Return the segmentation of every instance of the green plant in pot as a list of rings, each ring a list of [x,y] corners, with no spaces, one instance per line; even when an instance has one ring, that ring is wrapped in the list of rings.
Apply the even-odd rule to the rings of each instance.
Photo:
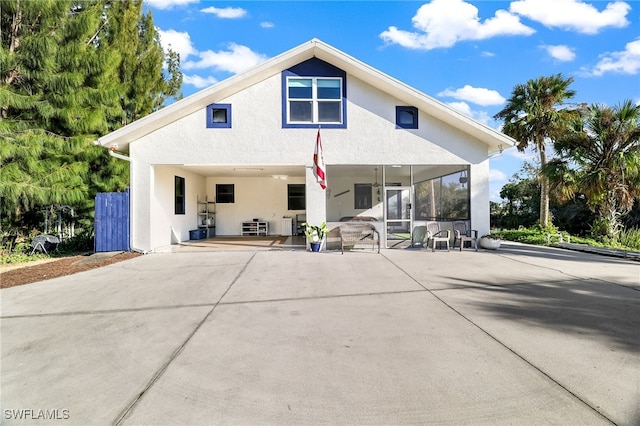
[[[311,246],[312,251],[317,252],[319,251],[322,242],[328,232],[328,231],[325,221],[320,225],[311,225],[306,222],[302,224],[304,226],[305,234]]]
[[[480,237],[478,242],[480,247],[484,249],[491,250],[495,250],[499,248],[501,244],[501,237],[497,235],[489,234]]]

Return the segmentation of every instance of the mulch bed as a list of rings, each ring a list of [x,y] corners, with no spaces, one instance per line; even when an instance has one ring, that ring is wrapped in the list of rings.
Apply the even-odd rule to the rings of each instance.
[[[136,257],[141,255],[140,253],[130,252],[124,252],[114,256],[106,258],[93,262],[81,262],[88,258],[81,255],[63,258],[49,262],[15,269],[0,273],[0,287],[1,289],[50,279],[68,275],[108,265]]]

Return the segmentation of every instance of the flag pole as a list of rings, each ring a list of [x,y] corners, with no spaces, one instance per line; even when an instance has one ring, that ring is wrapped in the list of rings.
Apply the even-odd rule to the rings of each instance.
[[[324,191],[326,188],[326,166],[324,162],[323,150],[321,140],[320,131],[321,127],[322,126],[318,125],[318,130],[317,134],[313,159],[313,169],[316,180]]]

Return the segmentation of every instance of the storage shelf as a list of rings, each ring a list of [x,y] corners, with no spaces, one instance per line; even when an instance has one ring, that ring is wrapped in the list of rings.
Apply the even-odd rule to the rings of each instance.
[[[242,222],[241,236],[268,236],[268,222],[256,221],[252,221],[250,222]]]
[[[211,237],[215,235],[216,209],[216,203],[213,201],[209,201],[206,196],[203,198],[198,197],[197,202],[197,225],[198,229],[207,229],[207,238]]]

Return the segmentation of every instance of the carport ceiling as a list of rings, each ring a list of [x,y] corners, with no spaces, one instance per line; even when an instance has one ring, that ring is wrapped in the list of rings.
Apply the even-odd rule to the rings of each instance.
[[[208,177],[280,177],[284,178],[293,177],[305,177],[305,166],[277,165],[227,165],[223,166],[201,165],[180,165],[183,169]],[[368,178],[372,182],[377,179],[381,181],[383,166],[371,165],[352,165],[348,166],[338,165],[336,166],[327,166],[327,173],[329,178],[356,177]],[[434,171],[443,172],[441,174],[454,172],[464,167],[459,165],[451,166],[436,166],[423,165],[419,166],[414,166],[414,174],[419,173],[426,173],[433,168]],[[396,177],[409,175],[409,167],[395,168],[390,166],[388,172],[388,177],[392,176]]]
[[[269,177],[276,176],[299,177],[305,177],[305,172],[304,166],[293,166],[237,165],[218,166],[200,165],[182,165],[183,168],[192,172],[209,177]]]

